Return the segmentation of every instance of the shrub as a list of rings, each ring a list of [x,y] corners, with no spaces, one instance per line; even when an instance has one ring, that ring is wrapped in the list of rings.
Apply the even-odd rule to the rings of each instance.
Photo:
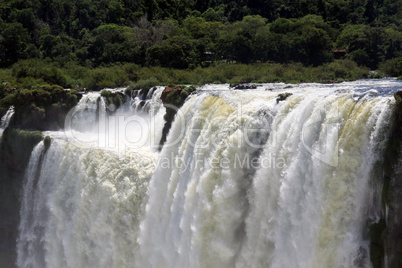
[[[402,57],[398,57],[386,61],[380,64],[379,69],[386,74],[390,76],[396,77],[402,75]]]
[[[125,91],[125,94],[131,96],[133,90],[145,90],[147,91],[153,87],[158,85],[161,83],[154,77],[147,79],[140,79],[140,80],[136,82],[131,84]]]
[[[63,87],[67,87],[71,86],[66,82],[68,81],[60,69],[52,65],[47,62],[35,59],[26,60],[20,61],[12,66],[12,75],[18,79],[31,78],[42,80],[47,83],[59,85]]]
[[[103,97],[107,97],[106,98],[110,96],[111,95],[111,91],[107,90],[102,90],[101,92],[101,96]]]
[[[66,113],[78,102],[77,92],[73,90],[65,90],[61,87],[56,85],[41,85],[31,89],[26,89],[18,90],[3,99],[2,102],[6,99],[11,99],[7,104],[11,104],[15,106],[15,113],[14,118],[15,126],[23,129],[48,130],[60,129],[63,126]]]
[[[111,67],[101,67],[90,71],[88,76],[84,80],[84,86],[89,90],[99,91],[104,88],[111,88],[123,86],[128,83],[129,79],[127,74],[121,66],[113,66]]]

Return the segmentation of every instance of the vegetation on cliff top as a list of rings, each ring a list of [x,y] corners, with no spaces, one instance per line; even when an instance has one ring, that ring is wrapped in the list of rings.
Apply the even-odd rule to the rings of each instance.
[[[402,76],[402,1],[352,0],[312,0],[290,1],[281,0],[213,1],[188,0],[184,1],[167,1],[86,0],[82,1],[52,0],[42,1],[0,0],[0,114],[11,105],[16,105],[16,117],[22,116],[17,107],[29,107],[24,116],[31,115],[47,120],[58,110],[64,111],[73,104],[78,96],[76,92],[60,93],[60,87],[81,90],[99,90],[127,85],[130,90],[140,87],[148,88],[156,85],[257,82],[332,82],[365,78],[370,78],[369,70],[379,68],[380,72],[375,78],[381,77],[382,73],[394,76]],[[119,104],[119,96],[108,96],[108,102]],[[21,105],[18,100],[29,96],[33,97]],[[27,119],[23,126],[29,128],[33,125]]]
[[[346,51],[346,57],[355,61],[360,65],[375,69],[384,61],[401,56],[402,36],[402,0],[302,0],[298,1],[278,0],[271,1],[261,0],[224,1],[220,0],[209,1],[193,0],[178,1],[110,0],[45,0],[0,0],[0,67],[8,67],[22,59],[48,59],[62,66],[71,62],[90,68],[121,62],[128,62],[143,66],[156,66],[185,69],[208,65],[215,61],[227,61],[240,63],[271,62],[283,63],[300,62],[307,66],[312,65],[317,66],[342,56]]]

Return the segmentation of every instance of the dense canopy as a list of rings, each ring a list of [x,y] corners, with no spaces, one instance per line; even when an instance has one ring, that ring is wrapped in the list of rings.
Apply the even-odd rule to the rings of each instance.
[[[346,57],[361,65],[376,69],[381,62],[395,58],[400,62],[402,55],[402,0],[299,0],[295,1],[283,0],[245,0],[237,1],[215,0],[204,1],[198,0],[154,0],[150,1],[138,0],[0,0],[0,67],[7,67],[22,59],[36,58],[49,59],[60,63],[73,62],[89,67],[120,62],[129,62],[144,66],[157,66],[177,68],[190,68],[207,65],[214,61],[222,61],[246,63],[261,62],[276,62],[281,63],[300,62],[307,66],[311,65],[316,66],[334,60],[333,50],[347,51]]]

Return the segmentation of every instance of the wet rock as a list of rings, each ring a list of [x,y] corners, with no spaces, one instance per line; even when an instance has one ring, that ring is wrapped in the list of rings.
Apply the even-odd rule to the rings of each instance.
[[[397,91],[399,92],[394,93],[394,96],[396,103],[397,112],[398,116],[402,116],[402,91]]]
[[[252,84],[250,85],[244,84],[240,84],[236,86],[235,85],[234,89],[239,90],[255,89],[257,88],[257,85]]]
[[[240,84],[236,83],[230,83],[229,86],[230,88],[234,88]]]
[[[0,267],[15,267],[16,259],[16,243],[18,235],[18,225],[20,217],[21,195],[21,191],[23,184],[24,177],[29,161],[30,156],[34,146],[42,140],[42,134],[38,131],[28,131],[11,128],[7,128],[3,133],[2,140],[0,143],[0,168],[1,172],[0,179],[0,238]]]
[[[115,109],[112,109],[114,111],[123,104],[124,104],[125,100],[125,98],[124,93],[120,92],[114,92],[107,90],[103,90],[101,93],[101,95],[104,99],[108,107],[112,107]],[[108,110],[109,112],[110,110],[110,109]]]
[[[51,142],[51,138],[48,136],[47,135],[44,139],[44,145],[47,150],[50,146]]]
[[[168,85],[163,91],[160,98],[162,100],[163,104],[166,109],[166,114],[164,115],[165,123],[164,127],[162,131],[162,137],[160,143],[160,149],[165,142],[175,116],[178,110],[184,103],[187,97],[195,91],[195,86],[186,87],[174,85]]]
[[[276,100],[278,104],[281,100],[282,101],[286,100],[289,96],[294,95],[291,93],[286,93],[288,92],[279,94]]]
[[[165,88],[162,93],[160,99],[162,100],[163,104],[172,104],[172,100],[176,98],[180,98],[180,94],[182,90],[183,90],[181,86],[171,85],[170,85],[166,87]]]
[[[374,268],[381,267],[402,267],[402,178],[402,111],[402,91],[394,93],[395,103],[395,115],[391,124],[390,136],[384,154],[383,165],[378,177],[382,178],[382,206],[383,214],[381,218],[370,227],[370,258]]]

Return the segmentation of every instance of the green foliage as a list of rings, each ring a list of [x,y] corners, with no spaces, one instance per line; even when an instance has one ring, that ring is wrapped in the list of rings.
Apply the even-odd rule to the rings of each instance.
[[[83,78],[84,84],[87,89],[90,90],[98,91],[104,88],[111,88],[123,86],[127,85],[128,81],[130,80],[130,76],[124,69],[121,65],[117,65],[109,67],[101,67],[90,71],[87,76]]]
[[[141,79],[136,82],[129,85],[125,92],[127,95],[131,95],[132,91],[135,90],[147,90],[147,91],[153,87],[161,84],[155,77],[151,77],[147,79]]]
[[[144,51],[142,51],[133,29],[129,27],[120,26],[115,24],[106,24],[108,25],[103,25],[95,29],[91,34],[95,37],[93,42],[90,41],[88,45],[88,57],[93,58],[95,64],[121,62],[126,62],[145,63],[141,61],[144,57]]]
[[[375,72],[371,73],[370,73],[368,78],[373,79],[379,79],[383,78],[383,74]]]
[[[376,69],[380,63],[386,60],[398,56],[402,48],[402,36],[400,32],[393,29],[394,28],[376,27],[371,27],[364,25],[349,25],[340,34],[335,44],[339,48],[347,49],[348,53],[348,57],[356,61],[360,65],[367,66],[372,69]]]
[[[17,22],[11,23],[0,23],[0,67],[7,67],[16,62],[20,59],[25,57],[25,53],[24,53],[30,38],[29,39],[28,29],[24,28],[22,24]]]
[[[18,61],[12,68],[12,75],[1,78],[18,88],[32,89],[44,85],[59,85],[65,88],[75,88],[97,90],[154,80],[151,84],[192,82],[197,84],[230,81],[317,81],[329,79],[350,79],[363,75],[349,70],[342,70],[333,60],[331,48],[347,50],[346,58],[375,70],[380,63],[402,56],[402,37],[400,15],[400,2],[384,1],[379,2],[336,0],[304,0],[293,3],[279,0],[271,1],[262,0],[229,2],[219,1],[185,1],[168,3],[164,1],[124,1],[108,0],[97,2],[88,0],[80,1],[52,0],[47,2],[33,1],[14,1],[2,3],[0,34],[0,65],[5,67]],[[239,63],[258,64],[267,62],[288,64],[288,71],[281,65],[270,64],[268,70],[258,70],[253,67],[246,67]],[[301,72],[299,62],[306,66],[319,66],[317,74],[312,73],[310,67]],[[381,68],[389,70],[391,61],[383,64]],[[233,67],[221,63],[237,63]],[[4,103],[11,101],[10,96]]]
[[[379,67],[381,71],[390,76],[396,77],[402,75],[402,57],[398,57],[398,58],[391,59],[379,65],[381,66]]]
[[[103,97],[107,97],[106,98],[110,96],[112,93],[111,91],[107,90],[102,90],[101,92],[101,96]]]
[[[12,66],[12,74],[15,78],[20,79],[24,79],[28,78],[39,79],[46,83],[59,85],[63,87],[68,87],[67,78],[63,75],[62,71],[53,64],[39,60],[35,59],[28,60],[20,61]]]
[[[158,44],[153,46],[148,50],[149,56],[153,59],[152,63],[155,65],[159,65],[163,67],[175,68],[182,69],[196,66],[200,62],[201,56],[204,50],[202,44],[195,41],[185,36],[181,35],[182,36],[174,36],[162,41]]]
[[[0,7],[0,67],[7,67],[20,60],[30,58],[47,59],[57,63],[59,68],[72,62],[90,68],[119,63],[133,63],[143,66],[157,66],[183,69],[209,66],[218,61],[225,61],[241,63],[272,62],[284,63],[300,62],[307,66],[312,65],[317,66],[332,61],[331,48],[346,49],[349,55],[347,57],[374,70],[382,62],[402,55],[402,35],[401,30],[402,2],[387,0],[382,1],[316,0],[286,1],[282,0],[226,1],[164,1],[160,0],[146,1],[109,0],[99,1],[86,0],[80,1],[55,0],[43,1],[2,1]],[[70,86],[83,86],[86,82],[71,76],[66,78]],[[24,83],[29,86],[35,86],[36,81],[28,80]],[[102,82],[100,86],[92,85],[94,89],[108,83]]]
[[[362,66],[366,66],[368,65],[370,60],[369,56],[365,50],[363,49],[357,49],[349,53],[349,58],[350,58],[358,64]]]
[[[108,90],[102,90],[101,95],[105,100],[107,104],[108,105],[113,104],[114,106],[114,108],[118,108],[120,105],[124,103],[125,99],[122,93],[118,92],[112,92]]]
[[[353,45],[352,41],[353,42],[356,42],[361,43],[359,42],[364,42],[364,32],[367,26],[365,25],[359,24],[357,25],[347,25],[339,35],[336,41],[335,45],[338,49],[339,48],[347,49],[349,45]]]
[[[14,121],[10,125],[25,129],[36,129],[40,130],[53,129],[58,129],[62,127],[64,123],[65,114],[78,103],[78,99],[76,91],[72,90],[65,90],[61,87],[56,85],[49,85],[43,84],[30,89],[17,89],[0,100],[0,107],[4,108],[13,105],[15,109]]]
[[[367,78],[369,71],[367,68],[359,68],[356,63],[350,60],[338,60],[318,68],[320,69],[318,76],[321,80],[353,80],[359,78]]]

